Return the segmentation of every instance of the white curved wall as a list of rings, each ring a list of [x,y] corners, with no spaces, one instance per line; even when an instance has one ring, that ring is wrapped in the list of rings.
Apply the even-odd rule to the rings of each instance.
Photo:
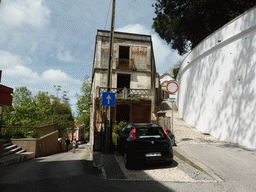
[[[179,85],[178,107],[183,119],[190,124],[203,132],[208,133],[222,140],[240,144],[249,148],[256,148],[256,8],[253,8],[227,24],[204,40],[189,53],[182,63],[178,77]]]

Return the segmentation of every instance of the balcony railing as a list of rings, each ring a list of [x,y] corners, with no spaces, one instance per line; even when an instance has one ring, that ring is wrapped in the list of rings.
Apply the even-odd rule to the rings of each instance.
[[[132,98],[140,98],[151,99],[151,90],[149,89],[137,89],[121,88],[111,88],[109,92],[117,93],[116,94],[116,99],[125,98],[123,99]],[[99,97],[102,98],[102,94],[103,92],[107,92],[107,88],[103,87],[100,87],[99,90]]]
[[[116,60],[116,64],[117,68],[122,68],[133,69],[134,67],[134,60],[133,59],[129,59],[117,58]]]

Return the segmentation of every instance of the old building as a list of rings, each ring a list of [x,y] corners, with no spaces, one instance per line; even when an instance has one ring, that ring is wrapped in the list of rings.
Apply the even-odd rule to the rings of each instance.
[[[161,93],[159,89],[159,76],[156,71],[152,40],[150,35],[145,35],[117,32],[114,33],[113,53],[112,64],[110,76],[110,82],[111,88],[110,92],[116,93],[116,103],[114,107],[111,107],[111,116],[112,124],[115,125],[121,121],[138,123],[137,122],[157,122],[157,110],[156,103],[160,100]],[[109,59],[110,37],[110,31],[98,30],[97,33],[95,47],[95,53],[93,66],[91,100],[91,129],[98,130],[99,132],[104,125],[105,118],[104,111],[105,111],[101,101],[103,92],[107,92],[107,76]]]
[[[171,81],[175,81],[174,77],[170,74],[168,72],[164,73],[164,74],[160,76],[160,82],[161,92],[161,96],[163,99],[167,99],[169,98],[169,94],[166,89],[167,84]]]

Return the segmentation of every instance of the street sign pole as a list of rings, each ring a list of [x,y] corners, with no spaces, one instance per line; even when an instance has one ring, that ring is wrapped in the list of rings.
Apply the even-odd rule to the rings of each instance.
[[[113,44],[114,36],[114,31],[115,13],[115,0],[113,0],[112,5],[112,14],[111,21],[110,38],[109,60],[108,71],[107,89],[107,92],[110,92],[111,82],[111,77],[112,69],[111,71],[112,57]],[[105,154],[108,154],[112,152],[111,150],[112,138],[112,129],[110,113],[110,106],[107,106],[105,116],[106,114],[105,123],[105,135],[106,133],[105,142]]]
[[[167,84],[166,89],[169,93],[170,94],[174,94],[178,91],[179,87],[178,83],[175,81],[171,81]],[[173,118],[174,120],[173,115],[173,104],[176,100],[175,96],[174,98],[169,98],[169,101],[172,102],[172,122],[171,131],[174,136],[173,131],[174,129],[173,126],[174,128],[173,123]]]
[[[172,134],[173,132],[173,101],[172,103]]]

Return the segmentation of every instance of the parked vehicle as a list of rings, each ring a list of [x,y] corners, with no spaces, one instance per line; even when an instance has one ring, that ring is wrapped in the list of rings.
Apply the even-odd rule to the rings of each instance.
[[[84,143],[84,140],[80,140],[82,141],[78,141],[77,144],[80,145]]]
[[[171,141],[167,133],[161,126],[153,124],[127,124],[122,130],[120,136],[118,140],[117,148],[124,156],[124,161],[126,168],[130,169],[140,163],[147,162],[173,162],[173,151]]]

